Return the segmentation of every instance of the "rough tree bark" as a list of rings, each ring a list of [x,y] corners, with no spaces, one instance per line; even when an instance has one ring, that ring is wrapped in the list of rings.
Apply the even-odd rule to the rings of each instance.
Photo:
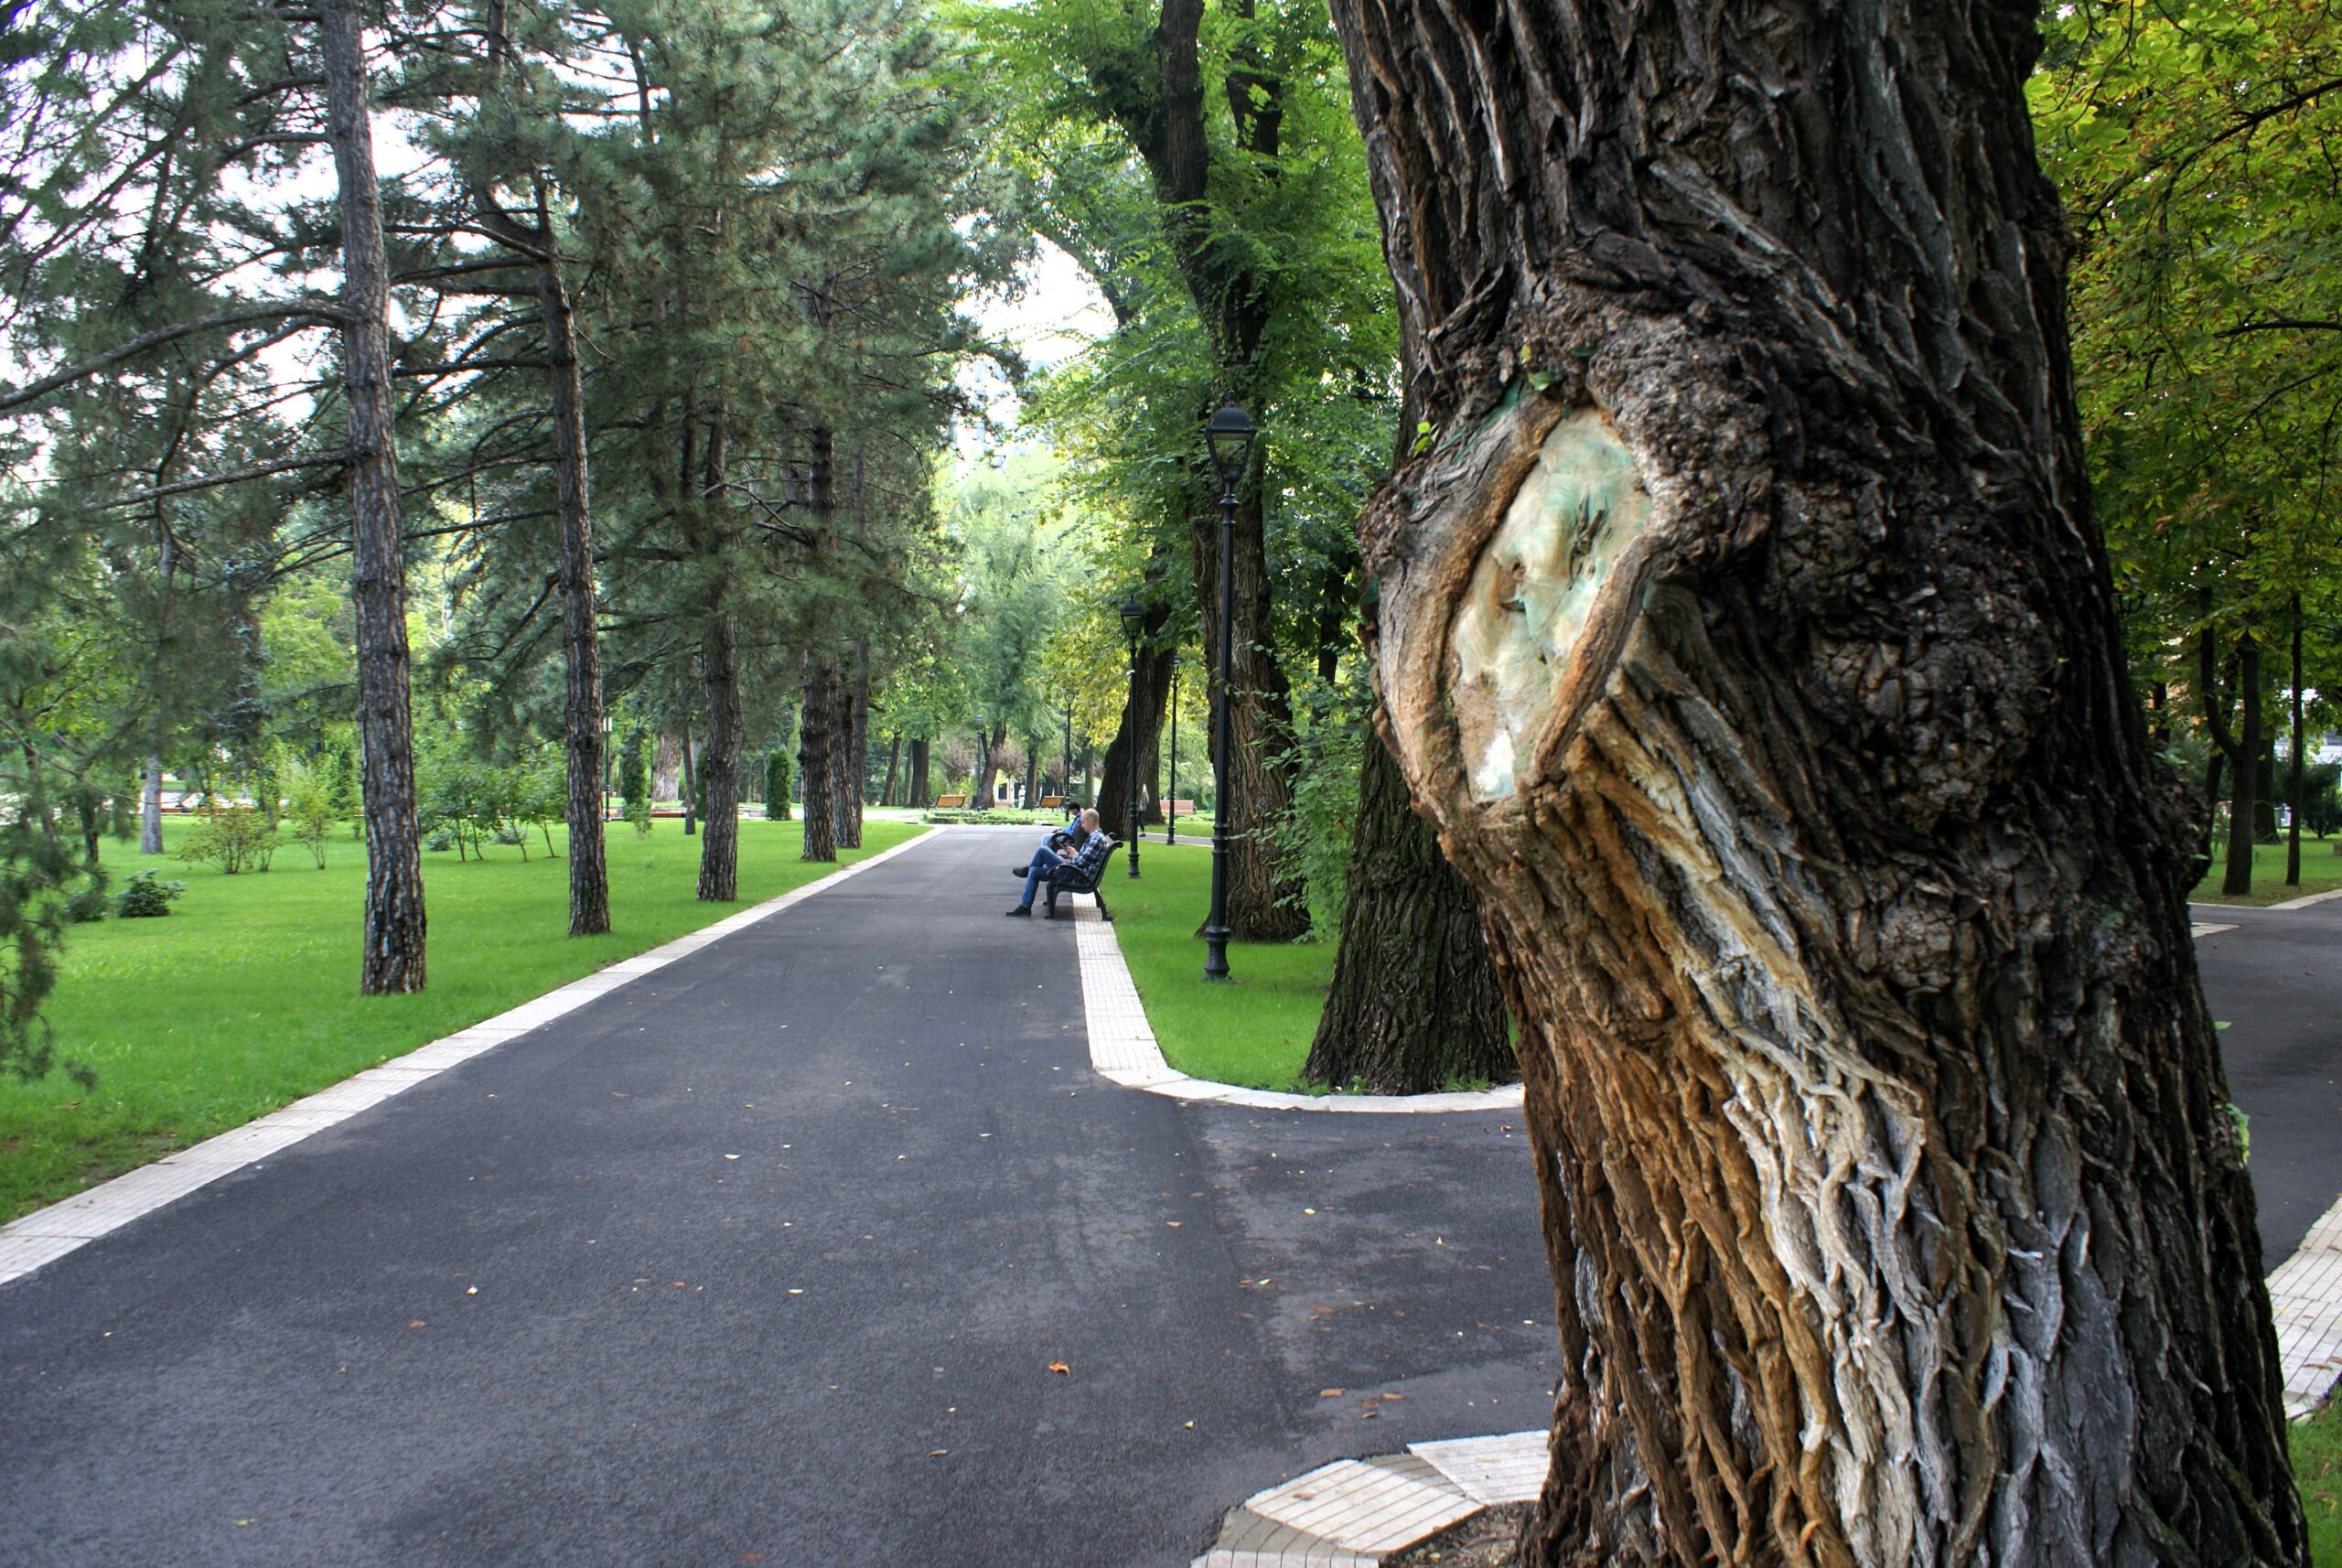
[[[360,989],[365,994],[409,993],[424,988],[426,929],[414,781],[402,541],[393,439],[394,405],[387,338],[388,279],[380,192],[375,174],[360,15],[355,0],[322,0],[317,11],[328,98],[328,133],[336,163],[344,261],[342,344],[351,463],[352,576],[363,809],[369,865]]]
[[[830,863],[836,860],[835,822],[832,800],[833,703],[836,677],[833,664],[807,655],[800,714],[798,765],[800,782],[803,828],[800,860]]]
[[[1482,900],[1520,1041],[1562,1348],[1550,1477],[1524,1546],[1532,1565],[2300,1563],[2304,1552],[2250,1186],[2188,937],[2185,790],[2153,759],[2122,665],[2110,575],[2085,484],[2066,345],[2062,220],[2034,160],[2022,85],[2037,51],[2034,5],[1988,0],[1902,6],[1797,0],[1440,6],[1334,0],[1433,444],[1377,493],[1362,537],[1380,595],[1376,671],[1408,782]]]
[[[909,781],[907,804],[914,809],[925,809],[931,800],[929,782],[929,741],[925,738],[915,738],[910,741]]]
[[[547,348],[547,377],[558,533],[558,572],[564,612],[565,817],[568,832],[569,931],[572,936],[600,934],[611,929],[602,800],[604,764],[596,596],[587,448],[575,309],[543,178],[533,177],[534,220],[525,221],[504,208],[489,185],[477,182],[469,188],[476,217],[487,232],[529,262]],[[487,7],[488,71],[491,91],[500,81],[508,48],[504,5],[500,1]]]
[[[737,643],[735,624],[728,612],[714,617],[704,635],[701,654],[709,713],[706,741],[700,758],[698,780],[704,797],[701,862],[696,896],[702,901],[731,901],[736,898],[741,717]]]
[[[1380,736],[1368,735],[1364,747],[1341,933],[1326,1008],[1303,1072],[1310,1081],[1390,1094],[1434,1093],[1456,1078],[1509,1082],[1520,1077],[1500,989],[1472,893],[1446,859],[1433,832],[1413,808],[1404,774]]]
[[[900,776],[904,737],[898,729],[893,736],[886,768],[879,793],[878,804],[883,807],[893,807],[902,803],[897,799],[897,788]]]

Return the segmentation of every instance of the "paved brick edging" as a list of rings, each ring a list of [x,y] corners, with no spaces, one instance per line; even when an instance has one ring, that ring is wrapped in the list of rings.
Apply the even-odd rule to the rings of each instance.
[[[256,1160],[260,1160],[392,1097],[446,1069],[515,1038],[907,851],[937,830],[929,829],[854,864],[679,938],[612,964],[516,1007],[359,1073],[266,1115],[0,1227],[0,1284],[14,1280]]]
[[[1190,1568],[1372,1568],[1383,1559],[1494,1506],[1533,1500],[1542,1487],[1547,1468],[1547,1434],[1535,1431],[1412,1444],[1403,1454],[1340,1460],[1252,1496],[1224,1517],[1213,1544]]]
[[[1091,1064],[1100,1075],[1126,1087],[1189,1101],[1204,1101],[1265,1110],[1393,1113],[1519,1110],[1523,1101],[1519,1084],[1480,1091],[1399,1096],[1336,1093],[1317,1096],[1253,1090],[1190,1077],[1169,1067],[1155,1040],[1110,922],[1099,919],[1092,895],[1073,895],[1077,946]]]

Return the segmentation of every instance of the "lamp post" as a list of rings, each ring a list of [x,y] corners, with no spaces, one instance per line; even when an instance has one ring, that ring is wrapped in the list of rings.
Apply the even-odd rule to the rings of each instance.
[[[1220,482],[1219,612],[1217,659],[1218,689],[1212,710],[1215,791],[1209,911],[1204,932],[1207,947],[1205,979],[1210,983],[1230,978],[1226,951],[1230,932],[1227,921],[1226,869],[1231,802],[1229,783],[1231,741],[1232,559],[1237,487],[1245,468],[1255,428],[1246,413],[1230,399],[1209,418],[1205,435],[1211,463]]]
[[[1145,610],[1137,600],[1126,600],[1118,611],[1127,635],[1130,653],[1128,714],[1125,734],[1131,743],[1128,757],[1128,877],[1134,879],[1139,876],[1139,777],[1137,773],[1139,717],[1138,703],[1138,648]]]
[[[1176,823],[1178,778],[1177,771],[1179,666],[1177,654],[1175,650],[1170,660],[1170,727],[1169,787],[1166,800],[1166,844],[1176,844]]]
[[[1069,800],[1074,798],[1073,778],[1071,768],[1071,739],[1072,704],[1069,700],[1064,706],[1063,750],[1061,767],[1061,795]]]

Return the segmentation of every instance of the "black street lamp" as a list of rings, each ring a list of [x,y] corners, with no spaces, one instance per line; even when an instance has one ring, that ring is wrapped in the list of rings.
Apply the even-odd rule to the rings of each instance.
[[[1177,724],[1179,677],[1178,657],[1175,650],[1170,660],[1170,722],[1171,733],[1169,764],[1169,788],[1166,801],[1166,844],[1176,844],[1176,823],[1178,779],[1177,768],[1178,728]]]
[[[1069,700],[1064,705],[1064,737],[1061,768],[1061,794],[1069,800],[1074,799],[1074,789],[1071,767],[1071,738],[1072,705]]]
[[[1231,801],[1230,794],[1233,536],[1238,484],[1245,469],[1255,428],[1246,413],[1230,400],[1209,417],[1205,435],[1211,463],[1220,482],[1219,616],[1217,657],[1218,689],[1212,710],[1215,791],[1209,912],[1204,932],[1207,947],[1205,980],[1224,981],[1230,977],[1226,951],[1230,932],[1227,921],[1226,868]]]
[[[1119,612],[1129,642],[1129,721],[1124,731],[1131,742],[1128,762],[1128,877],[1139,877],[1139,779],[1136,771],[1138,719],[1138,647],[1145,612],[1144,607],[1133,598],[1124,602]]]

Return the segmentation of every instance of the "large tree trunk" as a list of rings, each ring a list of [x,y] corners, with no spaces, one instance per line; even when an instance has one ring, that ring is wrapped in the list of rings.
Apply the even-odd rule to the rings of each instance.
[[[980,720],[977,734],[977,758],[972,784],[972,793],[968,807],[978,811],[989,809],[993,803],[994,785],[997,768],[994,757],[996,745],[992,733]]]
[[[1408,782],[1484,906],[1520,1037],[1562,1348],[1550,1477],[1524,1547],[1530,1564],[2299,1564],[2304,1552],[2251,1195],[2188,931],[2181,789],[2152,757],[2122,665],[2110,574],[2088,500],[2065,338],[2061,214],[2034,166],[2023,85],[2037,47],[2030,5],[1859,5],[1434,6],[1334,0],[1433,442],[1377,494],[1362,538],[1380,592],[1376,674]]]
[[[1242,247],[1226,245],[1212,228],[1210,150],[1200,42],[1202,0],[1163,0],[1152,43],[1154,77],[1142,86],[1119,51],[1091,62],[1092,83],[1131,135],[1147,167],[1171,252],[1210,338],[1217,377],[1223,388],[1241,394],[1252,381],[1273,306],[1275,282]],[[1232,745],[1228,797],[1214,808],[1230,824],[1227,895],[1230,927],[1238,940],[1291,940],[1305,933],[1309,918],[1299,894],[1298,870],[1273,831],[1292,805],[1292,718],[1288,681],[1276,657],[1262,498],[1271,440],[1258,438],[1240,489],[1234,524],[1230,691],[1211,699],[1230,702]],[[1240,42],[1244,58],[1228,72],[1228,104],[1236,145],[1243,157],[1269,162],[1278,157],[1284,119],[1282,81]],[[1190,525],[1193,574],[1204,624],[1207,669],[1218,670],[1219,522],[1215,506],[1194,507]],[[1123,832],[1126,815],[1101,819]]]
[[[887,765],[879,794],[878,804],[883,807],[894,807],[901,803],[897,798],[897,787],[899,780],[904,738],[898,729],[892,739]]]
[[[833,799],[836,818],[836,838],[839,848],[860,847],[868,712],[866,675],[859,669],[850,682],[842,669],[839,672],[835,708],[838,740],[832,750],[834,763]],[[864,652],[858,645],[854,656],[859,667]]]
[[[1427,1094],[1457,1079],[1510,1082],[1520,1076],[1496,969],[1489,955],[1473,895],[1443,854],[1434,832],[1413,809],[1404,773],[1378,736],[1365,737],[1341,934],[1327,1003],[1303,1072],[1310,1081],[1388,1094]]]
[[[803,830],[800,860],[833,863],[837,858],[832,783],[834,769],[832,757],[836,677],[833,664],[807,656],[800,716],[798,765],[801,791]]]
[[[736,633],[729,614],[717,614],[703,639],[702,663],[709,709],[707,737],[699,763],[699,781],[704,796],[704,816],[697,898],[705,901],[732,901],[737,897],[736,855],[739,822],[739,763],[741,735]]]
[[[1151,604],[1142,626],[1134,686],[1135,702],[1126,695],[1117,730],[1108,745],[1099,780],[1095,802],[1103,829],[1119,837],[1131,832],[1132,789],[1136,788],[1139,822],[1161,821],[1161,809],[1155,782],[1158,776],[1161,741],[1176,659],[1176,648],[1157,644],[1171,618],[1169,605]]]
[[[910,741],[909,782],[906,804],[914,809],[925,809],[931,800],[929,775],[929,742],[925,738],[915,738]]]
[[[392,428],[394,409],[387,338],[388,285],[380,192],[375,175],[360,8],[353,0],[321,0],[319,34],[328,92],[328,132],[336,161],[344,263],[342,343],[351,467],[352,575],[363,806],[369,862],[360,987],[366,995],[415,992],[424,987],[426,926],[415,798],[402,540]]]
[[[559,522],[559,568],[564,604],[565,811],[568,832],[569,933],[575,937],[607,932],[611,927],[602,800],[604,766],[597,613],[586,440],[573,303],[558,257],[551,252],[553,231],[542,185],[538,186],[539,232],[548,249],[534,267],[540,310],[547,338],[551,413],[555,456],[555,496]]]

